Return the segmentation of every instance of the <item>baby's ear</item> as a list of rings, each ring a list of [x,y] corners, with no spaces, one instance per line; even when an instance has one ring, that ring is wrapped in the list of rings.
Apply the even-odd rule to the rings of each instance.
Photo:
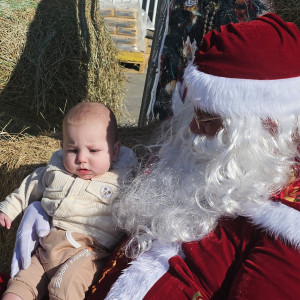
[[[122,142],[118,141],[114,144],[113,149],[112,159],[113,163],[115,161],[117,161],[120,151],[121,145],[121,143]]]

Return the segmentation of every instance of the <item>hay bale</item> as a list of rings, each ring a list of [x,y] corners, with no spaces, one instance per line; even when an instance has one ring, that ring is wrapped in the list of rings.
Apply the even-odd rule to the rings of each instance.
[[[300,29],[300,4],[299,0],[288,0],[290,1],[284,0],[273,0],[271,1],[270,2],[270,10],[278,14],[283,20],[290,22],[294,22]]]
[[[19,132],[25,127],[31,127],[29,132],[34,133],[46,130],[57,130],[60,126],[65,111],[75,104],[82,101],[99,101],[109,106],[119,119],[122,109],[125,86],[125,77],[117,58],[117,49],[112,41],[100,15],[98,0],[85,1],[73,0],[35,0],[23,1],[15,1],[14,5],[0,5],[0,24],[0,128],[9,124],[5,129],[10,132]]]
[[[54,151],[60,148],[60,138],[49,136],[36,136],[38,137],[24,135],[16,136],[5,136],[0,139],[0,146],[1,150],[0,155],[0,201],[1,201],[16,188],[17,188],[25,177],[37,168],[46,164]]]

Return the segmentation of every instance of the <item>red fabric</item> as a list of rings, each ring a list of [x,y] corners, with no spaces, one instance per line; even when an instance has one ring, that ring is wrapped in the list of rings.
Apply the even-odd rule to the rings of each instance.
[[[286,23],[281,18],[274,14],[266,14],[251,22],[235,24],[231,23],[220,27],[220,31],[214,30],[209,32],[205,37],[195,57],[194,63],[200,71],[212,75],[231,78],[252,79],[264,80],[290,78],[300,76],[300,42],[300,32],[296,25],[292,23]],[[278,42],[275,48],[273,40]]]
[[[96,283],[92,287],[90,293],[86,296],[85,300],[100,300],[105,298],[111,287],[120,275],[122,270],[125,269],[130,261],[130,259],[125,256],[124,250],[124,246],[129,238],[125,238],[120,244],[113,252],[110,257],[108,262],[105,265]]]
[[[183,244],[184,260],[178,257],[169,259],[170,269],[149,291],[144,300],[165,299],[181,299],[248,300],[253,299],[276,300],[288,299],[293,300],[298,300],[300,293],[300,253],[295,248],[284,245],[280,240],[269,236],[249,223],[246,219],[241,218],[233,220],[225,220],[217,227],[215,231],[200,241]]]
[[[6,289],[8,280],[9,280],[10,276],[8,273],[3,273],[5,272],[1,273],[0,274],[0,296],[1,298],[3,294]]]

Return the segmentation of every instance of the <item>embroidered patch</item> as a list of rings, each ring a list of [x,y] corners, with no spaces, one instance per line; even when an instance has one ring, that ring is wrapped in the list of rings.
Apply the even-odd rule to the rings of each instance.
[[[203,300],[202,295],[200,291],[197,292],[193,295],[192,300]]]
[[[105,199],[107,199],[111,197],[112,195],[112,189],[108,186],[104,186],[102,187],[101,188],[101,196]]]

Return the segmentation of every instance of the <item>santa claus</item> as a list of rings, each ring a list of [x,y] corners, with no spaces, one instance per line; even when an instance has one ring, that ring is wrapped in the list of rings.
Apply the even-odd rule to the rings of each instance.
[[[156,144],[159,148],[157,161],[152,164],[149,172],[141,172],[130,186],[125,189],[123,195],[114,208],[116,221],[131,237],[125,244],[125,255],[118,249],[93,290],[88,299],[194,299],[235,299],[242,300],[265,299],[299,299],[300,291],[300,179],[298,169],[300,118],[300,32],[295,24],[285,22],[275,14],[267,14],[252,22],[225,25],[218,31],[209,31],[197,52],[193,63],[186,68],[184,79],[186,90],[184,104],[179,114],[170,121],[161,141]],[[108,289],[108,283],[115,279],[117,273],[119,277]],[[124,260],[126,256],[132,259],[125,267]],[[115,272],[120,264],[124,268],[121,273]]]

